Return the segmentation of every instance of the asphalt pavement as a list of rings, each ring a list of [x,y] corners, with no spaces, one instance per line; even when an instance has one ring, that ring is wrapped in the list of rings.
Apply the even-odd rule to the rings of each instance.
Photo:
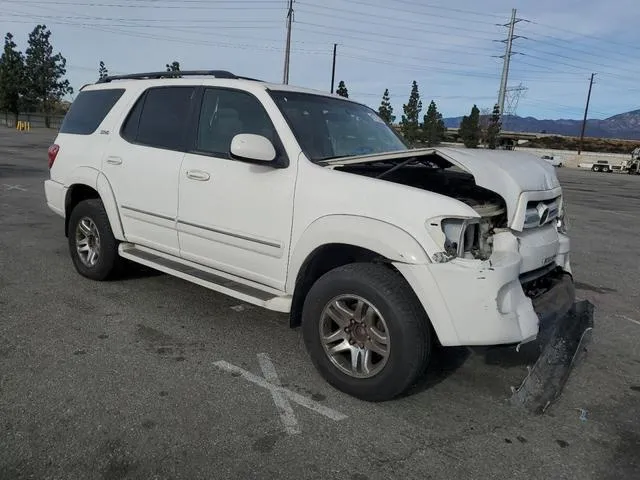
[[[71,263],[61,219],[47,209],[42,184],[48,174],[46,149],[55,135],[42,129],[24,133],[0,128],[0,479],[391,479],[629,479],[640,478],[640,257],[638,253],[640,226],[640,177],[559,168],[570,215],[573,266],[579,297],[596,305],[595,329],[588,353],[572,374],[561,398],[539,417],[509,405],[510,388],[523,377],[524,366],[492,362],[489,355],[464,349],[437,350],[431,367],[416,389],[401,399],[379,404],[364,403],[337,391],[320,379],[307,356],[299,330],[289,330],[287,316],[259,309],[175,278],[140,269],[115,282],[92,282],[77,275]]]

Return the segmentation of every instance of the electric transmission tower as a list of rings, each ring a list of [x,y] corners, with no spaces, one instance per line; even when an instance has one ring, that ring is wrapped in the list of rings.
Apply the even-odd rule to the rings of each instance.
[[[505,88],[505,104],[504,108],[503,115],[510,116],[514,116],[517,114],[517,110],[519,102],[524,96],[528,88],[521,83],[517,86],[513,86]]]
[[[498,41],[505,43],[505,54],[497,57],[503,59],[503,71],[502,71],[500,88],[498,98],[498,103],[500,114],[504,114],[505,101],[507,92],[508,77],[511,57],[519,52],[512,52],[513,41],[518,38],[527,38],[515,34],[514,32],[516,23],[527,20],[516,18],[516,9],[512,9],[512,15],[509,23],[505,24],[499,24],[499,26],[509,27],[507,39]]]

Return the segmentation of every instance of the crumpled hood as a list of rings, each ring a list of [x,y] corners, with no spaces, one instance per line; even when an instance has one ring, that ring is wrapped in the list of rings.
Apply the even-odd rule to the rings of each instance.
[[[527,152],[515,151],[471,149],[439,148],[433,152],[473,175],[478,185],[500,193],[497,188],[501,188],[504,182],[517,184],[520,191],[543,191],[555,189],[560,186],[554,167],[543,160]]]
[[[548,191],[561,187],[553,166],[529,153],[518,151],[452,148],[444,147],[442,148],[429,148],[350,157],[331,160],[323,163],[330,165],[344,165],[375,162],[403,158],[410,156],[429,156],[442,167],[455,166],[473,175],[477,185],[499,194],[506,202],[509,224],[513,221],[520,197],[523,192],[531,192]]]

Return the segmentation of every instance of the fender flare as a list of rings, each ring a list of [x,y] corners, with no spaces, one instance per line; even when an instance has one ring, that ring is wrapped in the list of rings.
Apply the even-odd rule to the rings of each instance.
[[[68,196],[73,186],[78,185],[84,185],[90,187],[96,191],[100,197],[107,213],[114,236],[118,240],[125,241],[124,231],[122,225],[114,194],[110,184],[105,176],[97,169],[90,167],[79,167],[74,169],[67,179],[66,185],[65,202],[65,210],[66,208]]]
[[[420,264],[431,263],[424,249],[410,233],[392,224],[367,217],[351,215],[327,215],[316,220],[307,227],[293,247],[290,257],[286,287],[286,291],[290,294],[294,293],[298,275],[309,256],[319,247],[330,244],[343,244],[355,246],[367,249],[380,255],[393,262],[413,264]]]
[[[126,241],[123,227],[113,190],[106,176],[102,172],[98,176],[96,189],[100,196],[108,216],[113,234],[116,239],[122,241]]]

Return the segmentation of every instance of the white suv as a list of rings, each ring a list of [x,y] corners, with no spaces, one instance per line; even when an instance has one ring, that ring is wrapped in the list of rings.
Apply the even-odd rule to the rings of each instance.
[[[432,346],[519,344],[535,340],[543,324],[564,315],[575,302],[569,259],[569,241],[564,231],[562,191],[553,167],[539,158],[518,152],[440,148],[410,149],[368,106],[325,93],[242,78],[223,71],[138,74],[107,78],[81,89],[49,151],[50,179],[44,183],[48,206],[64,218],[70,253],[78,273],[98,281],[118,274],[125,258],[267,309],[290,313],[291,326],[302,326],[305,343],[316,367],[330,384],[363,400],[378,401],[393,398],[406,390],[426,368]]]

